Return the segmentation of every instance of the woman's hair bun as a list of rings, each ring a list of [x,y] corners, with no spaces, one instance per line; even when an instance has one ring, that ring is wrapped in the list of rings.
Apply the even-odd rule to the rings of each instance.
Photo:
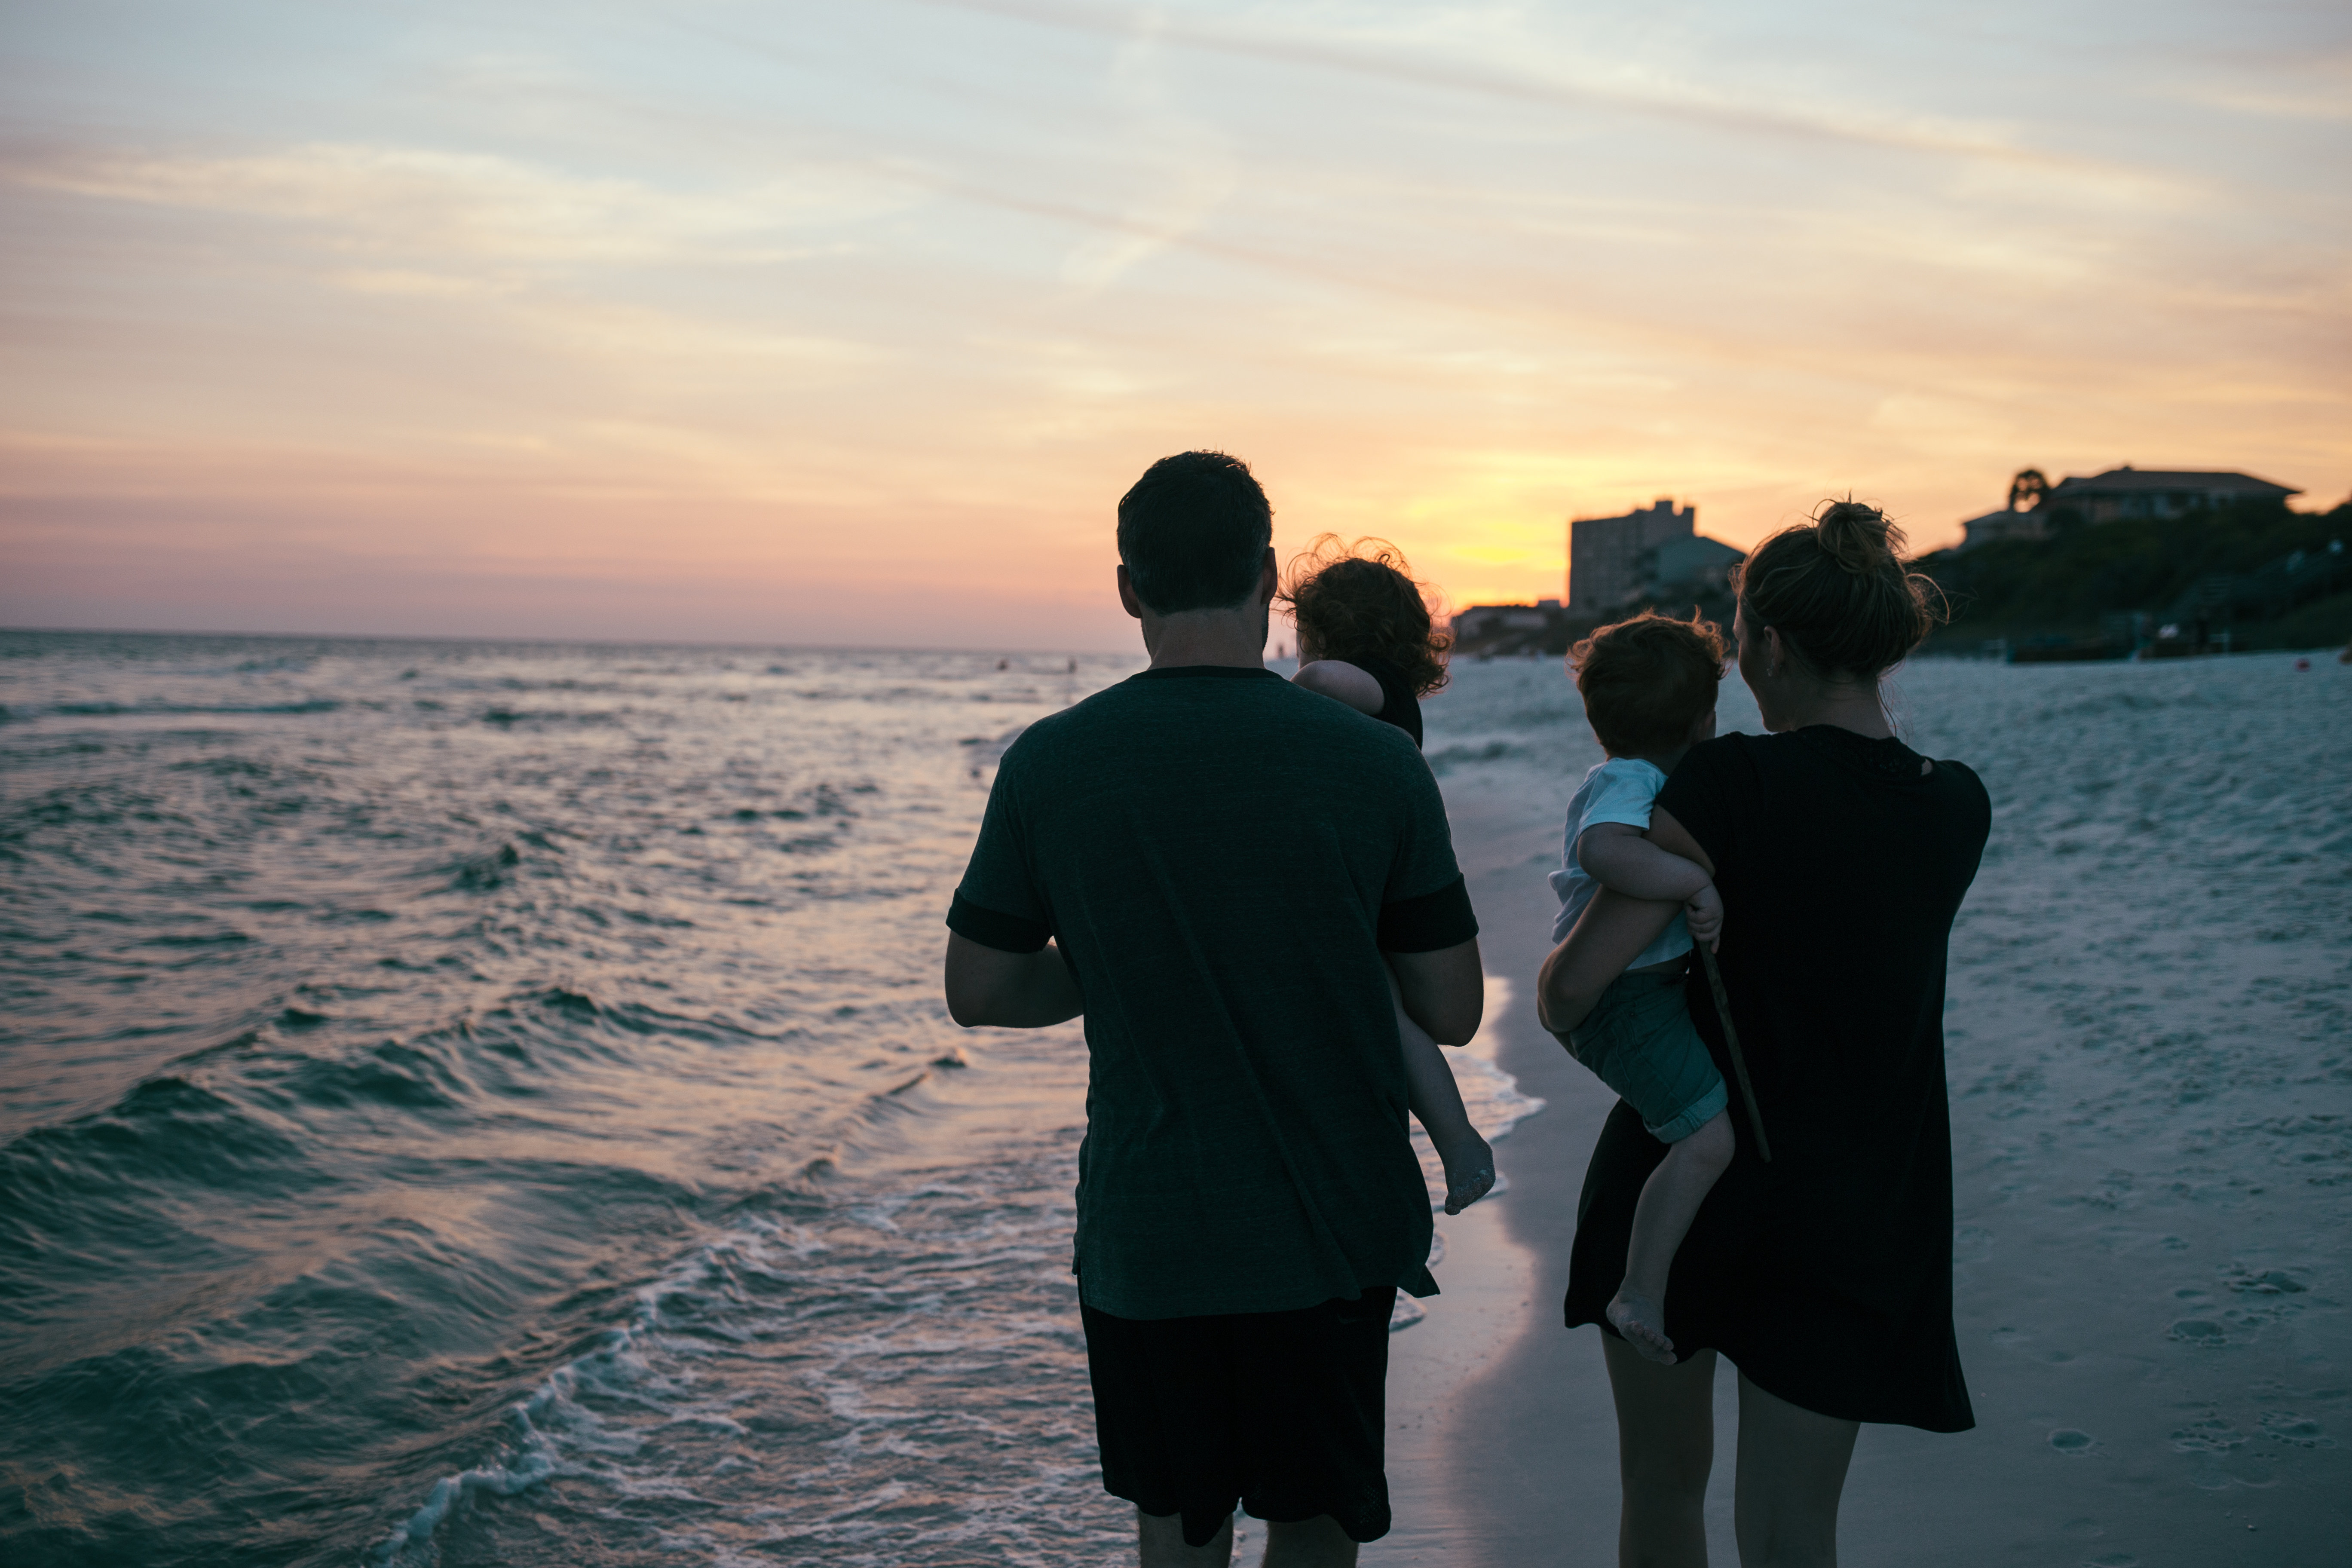
[[[1880,509],[1851,499],[1825,501],[1810,522],[1787,528],[1759,544],[1737,569],[1733,584],[1750,626],[1776,629],[1802,662],[1822,676],[1845,679],[1874,679],[1909,655],[1944,616],[1941,592],[1930,579],[1908,568],[1902,555],[1906,537]]]
[[[1847,572],[1867,576],[1897,563],[1907,540],[1902,530],[1888,520],[1879,509],[1850,499],[1825,502],[1814,517],[1816,545]]]

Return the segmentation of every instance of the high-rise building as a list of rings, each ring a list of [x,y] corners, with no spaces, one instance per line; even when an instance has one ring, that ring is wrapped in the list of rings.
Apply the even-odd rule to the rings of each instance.
[[[1569,608],[1577,614],[1600,614],[1615,608],[1650,585],[1643,555],[1663,546],[1695,538],[1696,505],[1676,509],[1671,499],[1659,499],[1651,509],[1612,517],[1576,519],[1570,525]]]

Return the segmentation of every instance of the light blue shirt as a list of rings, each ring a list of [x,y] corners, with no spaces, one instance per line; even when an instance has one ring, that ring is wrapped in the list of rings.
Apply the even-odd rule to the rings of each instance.
[[[1555,943],[1564,939],[1601,886],[1578,863],[1577,844],[1585,828],[1602,823],[1624,824],[1644,832],[1650,826],[1654,802],[1667,777],[1658,767],[1638,759],[1612,758],[1591,769],[1569,805],[1561,868],[1549,874],[1549,886],[1562,902],[1551,933]],[[1678,911],[1662,934],[1629,963],[1629,970],[1659,963],[1689,952],[1693,945],[1683,913]]]

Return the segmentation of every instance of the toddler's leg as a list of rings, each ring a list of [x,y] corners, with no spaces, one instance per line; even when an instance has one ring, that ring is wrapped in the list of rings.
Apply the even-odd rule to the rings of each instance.
[[[1472,1127],[1444,1050],[1404,1012],[1392,974],[1391,987],[1410,1093],[1409,1107],[1428,1133],[1443,1162],[1448,1184],[1444,1213],[1456,1215],[1489,1192],[1495,1180],[1491,1147]]]
[[[1665,1158],[1644,1184],[1636,1206],[1623,1282],[1604,1314],[1641,1355],[1668,1364],[1676,1359],[1664,1327],[1664,1309],[1670,1266],[1700,1205],[1734,1155],[1736,1143],[1727,1111],[1719,1112],[1688,1137],[1671,1145]]]

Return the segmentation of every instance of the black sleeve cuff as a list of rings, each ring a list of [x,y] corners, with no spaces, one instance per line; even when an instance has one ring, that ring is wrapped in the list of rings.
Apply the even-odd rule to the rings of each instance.
[[[951,930],[982,945],[1007,952],[1026,953],[1041,951],[1052,934],[1051,928],[1044,922],[995,910],[968,901],[959,890],[953,897],[946,922]]]
[[[1376,939],[1380,950],[1391,952],[1418,952],[1440,951],[1472,940],[1479,930],[1462,877],[1458,875],[1453,881],[1430,893],[1385,904],[1380,912]]]

